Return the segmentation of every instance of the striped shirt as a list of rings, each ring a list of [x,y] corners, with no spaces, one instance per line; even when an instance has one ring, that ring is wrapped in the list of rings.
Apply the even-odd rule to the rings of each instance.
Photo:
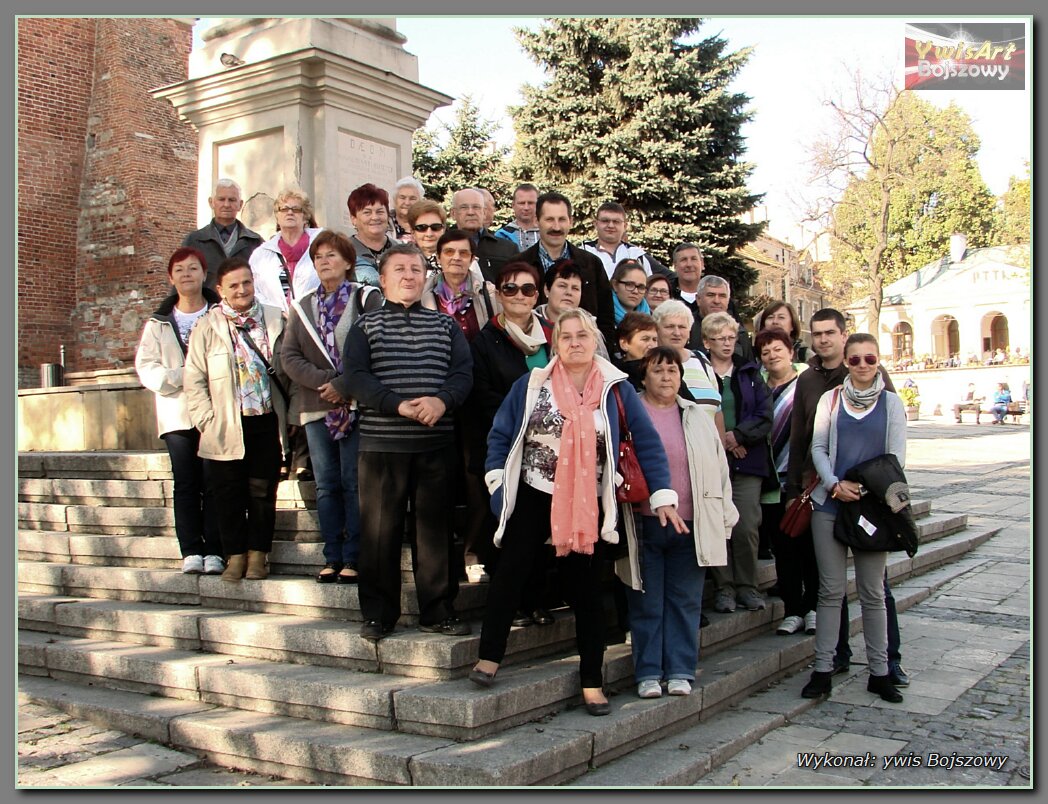
[[[472,388],[472,360],[468,344],[459,327],[450,316],[422,307],[419,302],[407,307],[387,301],[383,307],[360,317],[349,331],[343,351],[344,374],[331,382],[338,391],[357,400],[361,412],[360,451],[410,453],[423,452],[441,448],[454,442],[454,410],[464,402]],[[402,402],[425,396],[441,398],[447,409],[445,415],[432,428],[398,414],[398,407]]]

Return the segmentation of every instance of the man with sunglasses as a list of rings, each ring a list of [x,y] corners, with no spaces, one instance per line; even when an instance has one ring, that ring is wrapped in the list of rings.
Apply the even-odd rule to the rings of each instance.
[[[792,414],[787,479],[784,491],[788,506],[812,480],[815,471],[810,452],[817,404],[824,393],[843,384],[846,373],[844,349],[848,336],[844,315],[832,308],[825,308],[815,312],[810,321],[813,355],[808,362],[809,370],[801,372],[797,379]],[[901,665],[900,638],[896,606],[885,576],[884,585],[888,627],[888,654],[889,676],[895,686],[907,686],[910,682]],[[834,674],[846,672],[850,665],[848,601],[845,596],[842,607],[841,630],[834,660]],[[895,387],[883,365],[878,365],[886,389],[894,393]],[[815,632],[814,612],[808,612],[804,629],[811,635]],[[812,538],[809,532],[797,538]]]
[[[501,266],[517,256],[517,251],[511,242],[497,237],[483,226],[485,200],[483,194],[475,188],[466,188],[455,192],[453,196],[451,215],[455,222],[456,227],[468,233],[473,244],[474,256],[486,281],[493,282]]]

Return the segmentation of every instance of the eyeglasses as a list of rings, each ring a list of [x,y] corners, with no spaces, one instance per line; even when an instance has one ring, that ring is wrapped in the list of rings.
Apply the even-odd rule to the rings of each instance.
[[[635,282],[619,280],[617,283],[629,291],[636,292],[644,291],[647,286],[643,283],[635,283]]]
[[[716,342],[724,344],[733,343],[737,340],[737,336],[733,335],[730,335],[717,338],[711,338],[705,339],[712,342]]]
[[[301,213],[305,210],[300,206],[283,206],[278,209],[279,212],[284,213]]]
[[[860,365],[860,363],[864,361],[867,365],[872,366],[877,364],[879,359],[877,355],[869,354],[862,355],[853,355],[847,358],[848,365],[855,367]]]
[[[414,225],[414,231],[419,232],[432,231],[436,232],[441,231],[446,227],[444,223],[437,222],[428,224],[423,223]]]
[[[513,283],[506,283],[499,290],[500,294],[504,296],[515,296],[519,292],[526,297],[534,297],[537,293],[538,289],[536,285],[530,283],[519,286]]]
[[[647,290],[647,294],[653,296],[669,296],[670,291],[666,288],[658,288],[652,287]]]

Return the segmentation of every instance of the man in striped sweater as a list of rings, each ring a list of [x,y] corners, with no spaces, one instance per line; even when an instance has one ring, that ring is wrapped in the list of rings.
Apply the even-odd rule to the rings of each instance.
[[[472,361],[468,343],[454,319],[420,305],[426,270],[425,258],[415,245],[406,244],[390,247],[379,259],[379,282],[386,298],[384,306],[359,318],[349,332],[343,349],[344,373],[331,383],[343,397],[356,399],[360,409],[359,488],[361,503],[361,539],[359,595],[363,621],[361,636],[375,641],[392,632],[400,614],[400,554],[408,501],[412,500],[416,523],[417,552],[414,573],[419,606],[419,627],[422,631],[455,635],[469,634],[469,625],[456,618],[452,603],[458,591],[457,577],[450,572],[453,469],[457,462],[452,412],[465,401],[472,387]]]

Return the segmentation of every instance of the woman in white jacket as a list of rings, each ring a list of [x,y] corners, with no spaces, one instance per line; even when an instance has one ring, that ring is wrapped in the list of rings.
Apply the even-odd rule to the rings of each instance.
[[[633,658],[639,697],[656,698],[662,695],[661,681],[666,680],[669,695],[688,695],[695,678],[705,567],[727,565],[727,541],[737,520],[725,453],[712,418],[699,406],[678,396],[684,369],[677,349],[658,346],[642,359],[644,391],[640,399],[662,441],[669,463],[671,485],[678,493],[677,511],[689,530],[682,532],[662,524],[646,502],[637,506],[640,528],[628,508],[623,512],[630,554],[617,562],[616,572],[627,585]]]
[[[308,195],[299,189],[289,188],[279,193],[274,203],[274,212],[278,226],[278,233],[256,248],[250,256],[250,265],[253,277],[256,298],[262,304],[281,308],[286,314],[291,299],[299,298],[318,287],[320,282],[309,254],[309,247],[322,229],[307,227],[313,217],[313,205]]]
[[[200,434],[191,422],[183,389],[183,372],[190,334],[194,326],[219,299],[215,292],[204,287],[206,268],[204,255],[196,248],[181,247],[169,259],[167,272],[175,291],[164,300],[145,324],[135,358],[136,371],[144,387],[154,392],[159,437],[164,440],[169,453],[174,481],[174,510],[175,530],[183,559],[182,572],[188,574],[220,574],[224,567],[216,513],[205,476],[204,461],[197,456]]]

